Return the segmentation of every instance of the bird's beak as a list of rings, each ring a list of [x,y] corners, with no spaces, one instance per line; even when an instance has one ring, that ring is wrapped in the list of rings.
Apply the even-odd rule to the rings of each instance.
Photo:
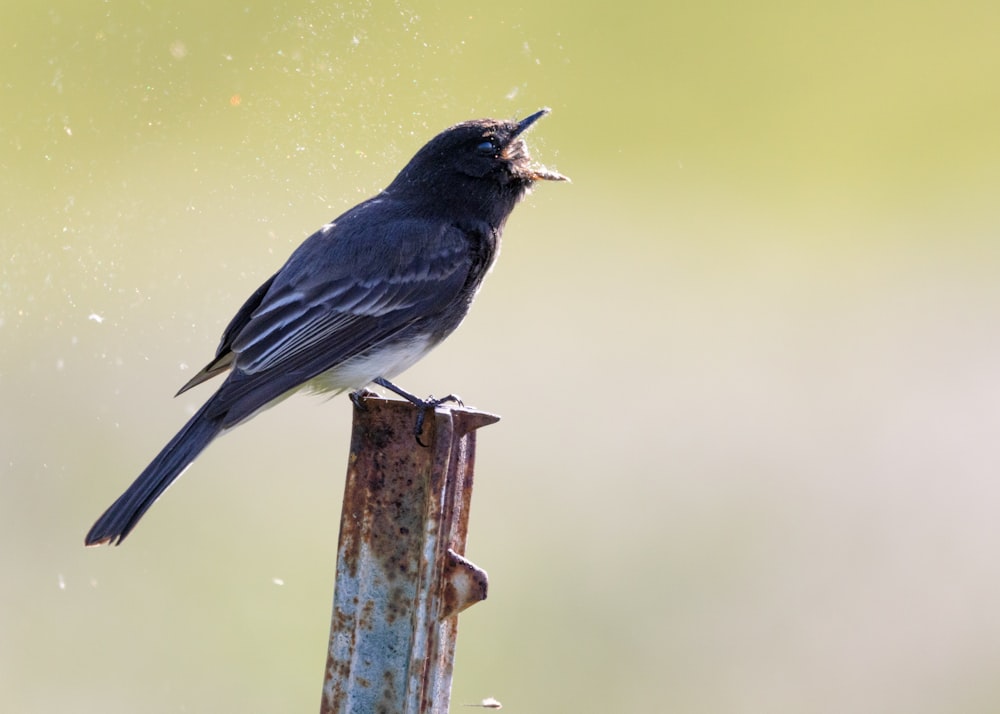
[[[539,166],[529,170],[529,177],[533,180],[570,181],[569,178],[555,171]],[[548,108],[543,108],[533,114],[523,119],[517,124],[517,128],[512,138],[515,138],[523,133],[538,120],[552,111]]]
[[[537,167],[530,170],[530,178],[534,180],[565,181],[570,182],[572,181],[568,177],[557,172],[543,167]]]
[[[517,136],[521,134],[539,119],[551,112],[551,109],[546,107],[523,119],[518,124],[518,128],[514,135]]]

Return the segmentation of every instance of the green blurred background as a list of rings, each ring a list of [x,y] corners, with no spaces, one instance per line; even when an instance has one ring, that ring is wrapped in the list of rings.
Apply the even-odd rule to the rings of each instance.
[[[309,232],[386,184],[423,141],[457,120],[554,109],[528,136],[535,158],[573,177],[573,183],[540,185],[508,223],[503,253],[465,326],[399,383],[419,393],[454,391],[504,420],[482,431],[468,556],[491,573],[491,598],[462,615],[453,704],[495,696],[511,712],[994,712],[1000,709],[1000,199],[1000,7],[995,2],[699,3],[315,3],[73,2],[5,4],[0,11],[0,683],[3,712],[294,712],[319,710],[350,415],[349,401],[294,398],[214,444],[120,548],[83,549],[84,532],[210,392],[206,386],[173,401],[171,394],[210,358],[229,316]]]

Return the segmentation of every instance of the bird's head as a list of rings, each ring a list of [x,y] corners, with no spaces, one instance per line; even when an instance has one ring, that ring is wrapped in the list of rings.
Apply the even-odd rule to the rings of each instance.
[[[547,180],[566,181],[567,177],[541,166],[533,165],[522,135],[536,121],[550,112],[546,107],[518,122],[487,119],[464,122],[444,131],[429,143],[426,148],[434,148],[440,157],[451,163],[454,170],[473,178],[491,180],[501,184]]]
[[[447,196],[445,203],[453,205],[455,200],[466,201],[474,205],[494,203],[504,220],[516,203],[537,180],[568,181],[567,176],[533,163],[522,135],[531,125],[551,111],[545,108],[519,121],[488,119],[471,120],[453,126],[440,133],[421,148],[388,188],[389,193],[404,192],[409,195],[420,193],[439,201]]]

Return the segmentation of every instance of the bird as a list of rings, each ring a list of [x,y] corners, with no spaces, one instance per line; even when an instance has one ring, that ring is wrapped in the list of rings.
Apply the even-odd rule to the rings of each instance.
[[[522,134],[551,110],[544,108],[520,120],[480,119],[462,122],[440,132],[419,150],[384,190],[343,213],[308,237],[278,270],[250,296],[225,328],[214,358],[178,390],[178,395],[226,371],[226,379],[113,504],[99,517],[85,537],[85,545],[120,544],[159,497],[214,439],[299,390],[335,394],[351,389],[352,399],[373,382],[426,409],[443,400],[419,399],[389,381],[419,360],[459,326],[497,256],[504,227],[513,209],[538,181],[568,181],[566,176],[532,162]]]

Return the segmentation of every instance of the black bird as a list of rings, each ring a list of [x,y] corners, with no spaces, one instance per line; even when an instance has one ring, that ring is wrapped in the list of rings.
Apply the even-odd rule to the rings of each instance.
[[[179,390],[178,394],[228,370],[226,380],[129,487],[95,523],[85,538],[86,545],[122,542],[153,503],[213,439],[302,387],[328,393],[361,389],[374,381],[425,408],[438,402],[420,400],[387,381],[415,363],[459,325],[498,253],[502,230],[515,205],[538,180],[567,180],[561,174],[532,164],[521,134],[550,110],[543,109],[518,122],[489,119],[466,121],[443,131],[421,148],[386,189],[319,229],[294,252],[283,267],[253,293],[225,329],[214,359]]]

